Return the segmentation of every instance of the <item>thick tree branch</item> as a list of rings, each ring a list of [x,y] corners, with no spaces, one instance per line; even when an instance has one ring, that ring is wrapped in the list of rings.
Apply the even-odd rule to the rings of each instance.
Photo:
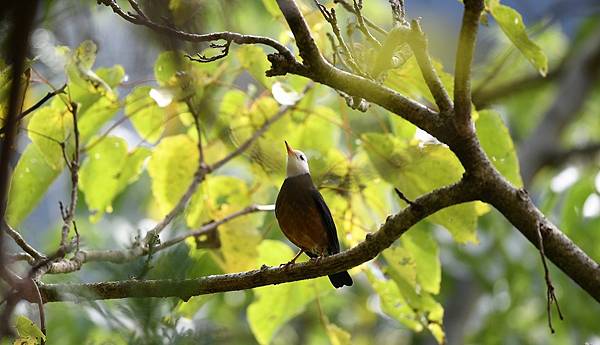
[[[262,286],[315,278],[350,269],[374,258],[383,250],[387,248],[414,224],[426,217],[448,206],[474,200],[476,188],[464,179],[456,184],[436,190],[415,200],[414,203],[397,214],[388,218],[377,232],[367,235],[366,240],[351,249],[335,255],[326,257],[317,262],[309,261],[285,268],[264,266],[258,270],[240,273],[218,275],[182,280],[154,280],[138,281],[134,280],[83,284],[43,284],[39,289],[45,302],[69,300],[69,301],[107,299],[135,297],[177,297],[186,300],[193,296],[213,293],[248,289]]]
[[[471,115],[471,68],[479,24],[480,15],[484,8],[483,0],[464,0],[464,7],[465,7],[459,39],[456,55],[455,69],[454,98],[456,125],[459,132],[468,133],[472,132]]]
[[[543,239],[544,253],[551,261],[593,297],[596,301],[600,302],[600,266],[586,254],[566,236],[537,209],[529,197],[526,191],[517,189],[511,186],[505,179],[495,172],[493,187],[485,192],[483,200],[489,202],[503,214],[534,246],[539,249],[538,230],[540,231]]]
[[[18,119],[29,80],[29,73],[27,73],[27,79],[24,84],[22,78],[25,71],[25,62],[29,49],[29,43],[38,2],[33,0],[24,0],[12,3],[5,8],[11,13],[2,13],[10,19],[10,25],[6,55],[8,64],[12,66],[10,77],[11,82],[8,102],[7,113],[3,116],[5,132],[1,142],[0,153],[0,222],[4,224],[7,208],[7,202],[11,173],[10,165],[17,137]],[[10,298],[12,294],[7,291],[7,300],[6,305],[0,316],[0,340],[13,333],[10,324],[10,317],[20,297]],[[14,283],[14,279],[9,269],[5,266],[4,239],[4,231],[0,231],[0,277],[10,283]]]

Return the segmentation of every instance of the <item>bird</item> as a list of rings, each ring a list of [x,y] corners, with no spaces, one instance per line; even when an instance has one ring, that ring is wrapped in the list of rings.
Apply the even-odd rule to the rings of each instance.
[[[293,265],[296,259],[304,252],[312,259],[317,259],[341,252],[335,224],[330,211],[321,194],[313,183],[310,173],[306,155],[302,152],[294,149],[285,141],[287,153],[287,160],[286,177],[281,187],[276,200],[275,209],[276,218],[283,233],[291,242],[301,249],[292,260],[283,266]],[[352,286],[353,281],[347,270],[327,276],[335,288],[346,286]]]

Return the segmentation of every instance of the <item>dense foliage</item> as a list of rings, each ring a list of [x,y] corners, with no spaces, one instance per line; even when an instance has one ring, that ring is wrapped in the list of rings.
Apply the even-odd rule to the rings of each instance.
[[[385,221],[386,217],[407,205],[393,191],[397,187],[409,200],[459,180],[465,170],[449,149],[408,122],[373,105],[365,113],[348,108],[346,100],[332,90],[297,76],[265,77],[269,65],[262,46],[232,46],[228,57],[209,63],[192,62],[185,56],[192,46],[162,50],[153,61],[154,81],[130,80],[116,55],[110,67],[95,64],[99,47],[90,39],[73,46],[55,46],[52,55],[64,64],[63,80],[67,88],[22,120],[18,160],[13,170],[7,216],[8,224],[49,254],[58,247],[62,222],[58,205],[43,204],[57,222],[36,229],[28,219],[45,199],[69,202],[70,166],[78,146],[80,157],[76,220],[82,250],[131,248],[178,205],[196,176],[200,158],[211,166],[249,142],[247,149],[204,177],[184,210],[161,236],[162,242],[255,205],[273,204],[284,177],[285,140],[308,154],[312,176],[332,211],[343,249],[355,246]],[[304,344],[436,343],[446,342],[446,330],[466,344],[560,344],[598,340],[598,305],[559,271],[551,270],[565,321],[555,321],[556,335],[548,331],[544,279],[538,252],[520,237],[498,213],[482,202],[472,202],[446,208],[416,225],[375,260],[350,270],[356,285],[335,291],[325,277],[237,292],[193,297],[186,301],[173,298],[52,303],[45,305],[49,344],[215,343]],[[273,212],[251,212],[219,225],[214,239],[201,235],[122,263],[85,263],[77,273],[43,275],[44,283],[168,278],[179,279],[243,271],[285,263],[295,254],[279,230]],[[489,32],[498,40],[491,52],[479,60],[474,84],[487,91],[525,75],[549,73],[565,55],[578,51],[576,45],[598,30],[586,21],[575,39],[568,39],[557,24],[541,28],[532,40],[518,12],[496,0],[486,1]],[[542,210],[594,259],[600,260],[600,178],[597,161],[583,161],[558,174],[565,166],[547,166],[535,177],[531,191]],[[518,144],[533,130],[555,93],[551,80],[538,86],[518,91],[489,108],[477,108],[473,115],[479,141],[498,170],[515,185],[523,187],[517,155]],[[287,27],[274,1],[236,2],[231,11],[242,32],[268,31],[285,44],[291,44]],[[399,53],[394,67],[381,81],[396,91],[429,104],[435,104],[413,56]],[[590,97],[581,115],[556,139],[567,147],[599,138],[598,97]],[[44,63],[35,58],[28,62],[31,69],[23,110],[61,82],[46,82]],[[308,0],[302,7],[322,51],[331,53],[326,22]],[[36,306],[17,310],[16,326],[21,338],[35,343],[43,334],[23,316],[36,320]],[[198,10],[194,1],[169,1],[173,21],[185,25],[186,12]],[[211,17],[216,5],[203,5],[204,32],[220,30],[220,20]],[[365,17],[387,21],[385,2],[365,5]],[[0,93],[4,103],[10,86],[10,66],[0,65]],[[444,85],[452,92],[453,74],[440,60],[433,61]],[[366,67],[373,61],[366,43],[350,42]],[[356,20],[339,7],[339,22]],[[577,175],[573,181],[564,182],[568,173]],[[18,270],[25,271],[28,264],[19,262]]]

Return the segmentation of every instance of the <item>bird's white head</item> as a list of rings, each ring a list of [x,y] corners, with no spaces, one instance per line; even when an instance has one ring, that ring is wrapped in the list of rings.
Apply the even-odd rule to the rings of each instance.
[[[287,151],[287,164],[286,177],[292,177],[309,173],[309,169],[308,162],[306,155],[302,152],[298,150],[294,150],[286,141],[285,143]]]

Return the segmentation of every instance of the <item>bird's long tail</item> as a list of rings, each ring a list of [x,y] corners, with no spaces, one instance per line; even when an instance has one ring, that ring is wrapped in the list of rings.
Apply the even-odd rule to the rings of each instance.
[[[332,284],[335,288],[339,288],[345,286],[351,286],[353,285],[353,281],[351,277],[347,271],[343,271],[345,272],[341,272],[330,275],[328,277]]]

